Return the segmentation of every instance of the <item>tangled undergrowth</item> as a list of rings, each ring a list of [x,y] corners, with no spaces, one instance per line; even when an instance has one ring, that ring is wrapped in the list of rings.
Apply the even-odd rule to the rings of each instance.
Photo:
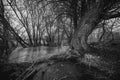
[[[9,74],[9,78],[11,78],[6,80],[80,80],[78,79],[87,80],[118,80],[118,78],[120,74],[120,63],[118,59],[119,57],[118,52],[105,49],[107,50],[100,50],[97,55],[94,53],[84,53],[84,55],[80,55],[77,51],[71,51],[73,50],[68,51],[65,53],[55,55],[45,58],[39,59],[39,60],[32,63],[28,63],[12,64],[5,64],[4,67],[5,65],[4,70],[2,66],[1,70],[2,69],[4,73],[5,72]],[[59,66],[62,65],[62,67]],[[104,55],[103,53],[104,51]],[[62,73],[64,74],[61,74]]]

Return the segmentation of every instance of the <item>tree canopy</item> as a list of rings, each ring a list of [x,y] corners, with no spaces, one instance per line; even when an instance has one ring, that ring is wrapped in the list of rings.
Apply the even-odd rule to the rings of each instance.
[[[88,50],[90,49],[90,45],[88,43],[88,39],[92,32],[98,27],[103,29],[102,33],[104,34],[104,27],[110,24],[106,23],[111,20],[117,19],[117,20],[119,24],[120,10],[120,1],[118,0],[26,0],[7,0],[3,1],[1,0],[1,4],[0,11],[1,12],[0,17],[1,23],[5,29],[6,28],[9,31],[14,35],[16,40],[24,47],[31,46],[50,45],[48,46],[55,45],[60,45],[66,41],[68,45],[77,50]],[[112,24],[114,22],[111,22],[111,26]],[[101,34],[101,38],[103,37]]]

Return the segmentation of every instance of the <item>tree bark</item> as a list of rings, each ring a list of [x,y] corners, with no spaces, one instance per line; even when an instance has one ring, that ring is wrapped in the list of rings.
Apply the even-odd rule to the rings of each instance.
[[[101,20],[100,18],[101,18],[102,7],[96,6],[94,6],[94,7],[89,10],[90,11],[85,12],[84,18],[83,16],[81,19],[81,21],[78,26],[79,26],[74,32],[74,34],[71,42],[71,46],[75,49],[79,51],[89,51],[91,49],[88,44],[87,42],[88,38],[89,34],[90,35],[97,25]]]

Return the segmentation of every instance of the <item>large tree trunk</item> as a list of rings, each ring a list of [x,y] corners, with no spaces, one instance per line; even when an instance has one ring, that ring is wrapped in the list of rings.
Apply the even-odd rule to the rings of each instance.
[[[74,34],[72,39],[71,44],[73,48],[79,51],[86,51],[87,49],[87,51],[91,49],[87,43],[88,37],[92,32],[100,21],[101,11],[102,11],[102,7],[96,6],[94,6],[94,7],[89,10],[90,11],[85,12],[85,15],[82,17],[77,29],[74,31]]]

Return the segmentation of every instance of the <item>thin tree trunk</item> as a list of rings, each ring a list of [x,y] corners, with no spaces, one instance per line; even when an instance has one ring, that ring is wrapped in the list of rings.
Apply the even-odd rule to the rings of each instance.
[[[23,47],[27,47],[29,45],[18,35],[10,25],[8,21],[6,19],[4,15],[4,7],[3,2],[4,1],[0,0],[0,21],[4,28],[5,29],[9,31],[14,35],[16,39]]]

